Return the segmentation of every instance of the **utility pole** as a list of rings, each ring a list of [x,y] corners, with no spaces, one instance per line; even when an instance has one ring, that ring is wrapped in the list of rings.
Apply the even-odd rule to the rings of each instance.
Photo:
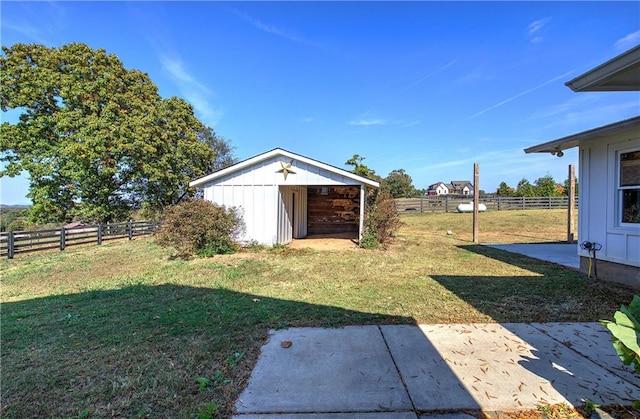
[[[479,197],[480,193],[479,184],[479,164],[474,162],[474,175],[473,179],[474,185],[473,208],[473,243],[479,243]]]
[[[569,164],[568,168],[569,190],[567,191],[568,199],[567,227],[567,243],[575,243],[575,227],[574,223],[575,213],[575,168],[573,164]]]

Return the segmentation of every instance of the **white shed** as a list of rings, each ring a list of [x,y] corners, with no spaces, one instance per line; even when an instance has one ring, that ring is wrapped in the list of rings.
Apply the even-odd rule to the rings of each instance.
[[[578,236],[580,242],[596,243],[603,247],[596,253],[598,274],[600,278],[640,287],[640,115],[632,118],[610,124],[527,148],[525,152],[548,152],[562,157],[562,150],[578,146],[579,150],[579,204]],[[575,91],[640,91],[640,45],[565,84]],[[589,265],[589,252],[578,246],[581,270],[587,272]]]
[[[204,199],[220,205],[239,208],[247,228],[243,242],[253,242],[269,246],[288,243],[294,239],[316,234],[340,234],[349,233],[358,239],[362,237],[367,188],[379,188],[379,183],[347,171],[282,149],[276,148],[191,182],[189,186],[204,189]]]

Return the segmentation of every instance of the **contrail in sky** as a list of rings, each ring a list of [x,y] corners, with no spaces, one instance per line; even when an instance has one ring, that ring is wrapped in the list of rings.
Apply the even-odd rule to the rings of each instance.
[[[474,118],[483,114],[489,111],[499,107],[516,99],[527,94],[537,90],[560,79],[565,78],[573,72],[572,70],[559,76],[553,78],[533,88],[524,91],[502,101],[479,112],[471,116],[470,119]]]
[[[450,62],[436,70],[430,73],[413,83],[407,86],[404,90],[408,89],[422,82],[427,79],[444,70],[457,62],[460,59],[455,59]]]

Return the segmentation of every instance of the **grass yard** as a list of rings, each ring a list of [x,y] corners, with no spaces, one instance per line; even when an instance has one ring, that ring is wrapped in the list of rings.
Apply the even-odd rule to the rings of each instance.
[[[630,301],[635,290],[586,279],[585,275],[547,263],[471,243],[472,214],[407,214],[395,244],[386,251],[347,250],[325,251],[279,247],[205,259],[183,260],[169,258],[172,252],[157,247],[151,238],[0,260],[2,275],[1,417],[198,417],[229,416],[240,392],[244,387],[269,329],[296,326],[334,327],[355,324],[395,324],[477,322],[592,321],[612,317],[613,312]],[[560,241],[566,238],[566,212],[559,209],[481,213],[480,240],[493,243]]]

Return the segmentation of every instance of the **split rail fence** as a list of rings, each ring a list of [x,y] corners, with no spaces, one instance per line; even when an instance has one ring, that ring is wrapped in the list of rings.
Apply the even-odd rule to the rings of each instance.
[[[488,211],[495,210],[517,210],[540,209],[568,209],[568,197],[564,196],[557,197],[480,197],[479,202],[485,205]],[[458,205],[463,204],[468,204],[473,201],[473,196],[464,196],[466,197],[441,195],[442,196],[427,196],[412,198],[407,198],[397,199],[396,201],[399,212],[457,212]],[[575,201],[575,208],[578,209],[578,200],[576,196]]]
[[[153,234],[159,224],[157,221],[129,221],[131,222],[90,225],[69,229],[64,228],[34,231],[16,231],[0,233],[0,257],[13,258],[16,254],[54,249],[63,250],[68,247],[77,245],[90,244],[99,245],[106,241],[126,238],[130,240],[135,237]]]

